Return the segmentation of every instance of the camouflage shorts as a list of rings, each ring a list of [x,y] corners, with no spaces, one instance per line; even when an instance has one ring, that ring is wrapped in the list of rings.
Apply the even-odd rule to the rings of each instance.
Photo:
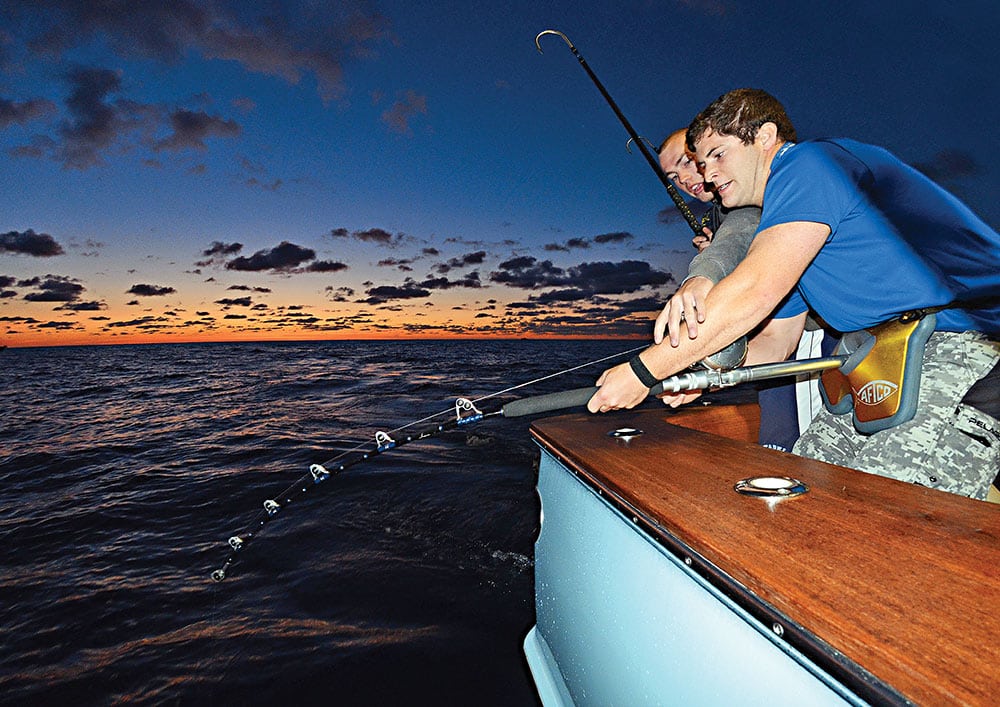
[[[1000,343],[990,341],[977,332],[951,333],[937,332],[930,337],[924,353],[917,412],[913,419],[896,427],[869,435],[860,434],[852,425],[852,414],[834,415],[823,408],[794,447],[794,452],[803,456],[979,499],[986,499],[989,488],[1000,470],[1000,421],[960,401],[973,384],[988,373],[1000,357]]]

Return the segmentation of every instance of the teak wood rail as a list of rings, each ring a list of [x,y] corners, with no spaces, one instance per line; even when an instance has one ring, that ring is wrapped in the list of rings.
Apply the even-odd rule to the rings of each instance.
[[[653,531],[677,539],[734,590],[789,621],[834,668],[854,674],[855,682],[876,685],[867,695],[926,704],[994,704],[1000,693],[1000,669],[997,645],[1000,638],[1000,507],[990,504],[759,447],[753,443],[758,419],[757,406],[721,406],[685,410],[678,414],[658,409],[612,415],[573,415],[535,421],[531,434],[554,456],[617,503],[646,518]],[[735,493],[734,486],[741,478],[775,475],[795,477],[811,489],[804,496],[773,503]],[[608,436],[611,430],[629,425],[645,432],[626,441]]]

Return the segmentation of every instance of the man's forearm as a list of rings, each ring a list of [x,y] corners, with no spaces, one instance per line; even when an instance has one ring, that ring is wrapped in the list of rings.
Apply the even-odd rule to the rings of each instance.
[[[679,345],[674,348],[666,338],[661,344],[654,344],[641,353],[640,357],[650,371],[657,377],[661,379],[683,370],[692,364],[720,350],[757,326],[770,312],[769,304],[761,301],[759,293],[754,293],[737,279],[731,277],[725,279],[710,291],[706,299],[706,306],[712,315],[699,325],[697,338],[680,337]],[[745,294],[739,295],[740,290],[745,290]]]

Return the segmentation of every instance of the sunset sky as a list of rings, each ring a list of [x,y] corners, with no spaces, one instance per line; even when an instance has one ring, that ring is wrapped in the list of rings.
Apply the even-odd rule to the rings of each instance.
[[[169,341],[458,336],[649,336],[652,317],[686,272],[691,235],[641,155],[626,151],[627,135],[565,44],[550,35],[537,53],[533,37],[549,27],[566,32],[642,136],[657,144],[721,93],[740,86],[763,87],[782,100],[802,137],[847,136],[885,146],[950,189],[995,228],[999,222],[996,60],[1000,22],[993,2],[820,2],[709,0],[626,2],[359,2],[192,0],[137,2],[126,0],[4,0],[0,16],[0,345],[21,346]]]

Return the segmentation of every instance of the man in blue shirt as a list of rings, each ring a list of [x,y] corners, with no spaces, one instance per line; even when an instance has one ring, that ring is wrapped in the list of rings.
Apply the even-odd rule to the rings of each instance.
[[[693,120],[687,139],[725,207],[762,206],[761,224],[747,256],[731,275],[695,296],[675,296],[657,320],[654,344],[639,357],[658,379],[671,375],[749,331],[776,309],[775,319],[786,323],[784,336],[797,338],[808,307],[833,328],[846,332],[869,328],[918,309],[936,309],[936,323],[925,350],[916,415],[911,420],[871,435],[854,430],[849,415],[821,414],[796,446],[795,451],[836,463],[982,499],[1000,468],[1000,423],[985,410],[962,402],[980,379],[986,379],[1000,356],[1000,237],[959,200],[882,149],[848,140],[788,141],[793,128],[780,102],[761,90],[740,89],[721,96]],[[601,387],[587,406],[594,412],[635,406],[649,394],[628,365],[607,370],[598,382]],[[697,325],[681,309],[697,307]],[[687,323],[688,338],[678,336],[682,319]],[[672,341],[662,340],[667,329]]]
[[[696,278],[704,278],[709,287],[713,286],[736,268],[745,256],[759,225],[761,211],[756,205],[724,211],[714,204],[712,208],[715,233],[706,227],[705,233],[695,237],[692,242],[699,252],[690,263],[685,283]],[[770,381],[758,389],[758,397],[761,413],[758,441],[761,445],[789,452],[801,433],[808,425],[821,403],[816,380],[786,381]],[[686,128],[672,132],[658,148],[659,162],[664,173],[679,190],[704,203],[714,200],[714,193],[697,168],[694,155],[686,146]],[[796,358],[808,358],[820,355],[820,349],[825,339],[823,331],[815,329],[804,333],[797,346]],[[750,363],[754,363],[753,354],[761,348],[760,343],[753,340],[759,336],[766,336],[770,330],[765,329],[750,339]],[[699,394],[692,394],[667,401],[674,406],[695,399]]]

